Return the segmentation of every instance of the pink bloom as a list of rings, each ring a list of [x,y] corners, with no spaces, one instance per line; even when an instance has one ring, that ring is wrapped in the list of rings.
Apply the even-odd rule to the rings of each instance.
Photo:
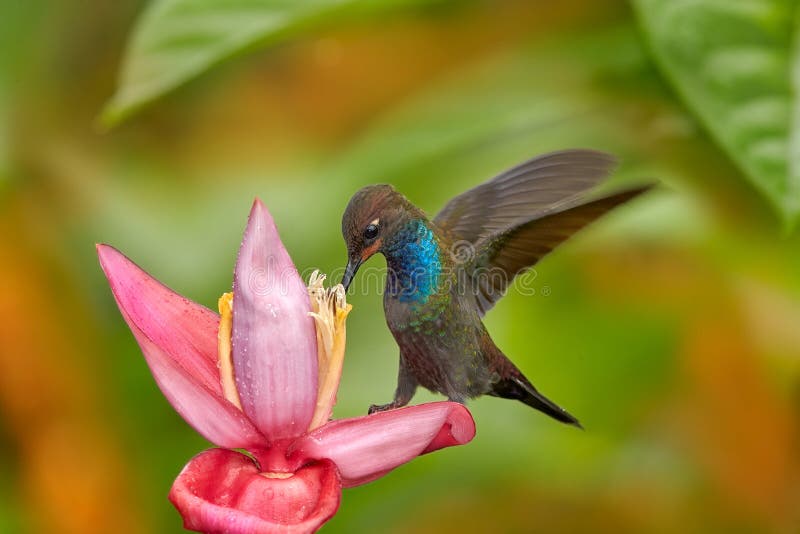
[[[189,529],[207,532],[245,533],[313,531],[336,513],[342,488],[368,483],[421,454],[471,441],[476,429],[467,408],[452,402],[436,402],[355,418],[330,421],[344,353],[345,319],[350,309],[340,285],[326,290],[322,286],[323,277],[314,276],[306,289],[281,241],[270,215],[260,200],[255,200],[235,266],[233,299],[228,293],[220,299],[221,316],[171,291],[109,245],[97,246],[100,262],[123,316],[137,340],[158,385],[178,413],[204,437],[221,448],[210,449],[193,457],[178,476],[169,495]],[[230,449],[246,449],[248,455]]]

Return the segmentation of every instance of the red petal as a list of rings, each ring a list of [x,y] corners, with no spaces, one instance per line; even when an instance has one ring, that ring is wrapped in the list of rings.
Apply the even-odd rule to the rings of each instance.
[[[328,458],[336,463],[345,487],[357,486],[376,479],[398,466],[420,455],[446,447],[465,444],[475,436],[475,425],[471,415],[465,406],[452,402],[435,402],[392,410],[358,418],[336,420],[297,440],[291,452],[310,458]]]
[[[260,473],[252,459],[240,453],[224,449],[210,449],[194,457],[184,468],[173,485],[169,497],[184,519],[184,528],[209,533],[246,534],[275,533],[304,533],[316,530],[337,512],[341,496],[341,482],[335,464],[325,459],[301,468],[289,478],[268,478]]]
[[[245,447],[256,444],[263,444],[264,439],[241,411],[223,397],[216,361],[218,316],[206,308],[189,300],[174,292],[153,278],[117,250],[107,245],[97,245],[98,256],[122,315],[136,338],[154,377],[165,396],[180,415],[202,435],[217,445],[232,447]]]

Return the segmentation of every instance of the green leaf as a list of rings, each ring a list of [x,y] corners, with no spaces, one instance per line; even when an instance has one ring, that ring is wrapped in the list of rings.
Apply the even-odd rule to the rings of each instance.
[[[357,16],[364,13],[374,13],[385,9],[430,3],[435,0],[155,0],[149,6],[138,22],[129,41],[117,91],[104,110],[101,119],[103,125],[112,126],[151,102],[229,58],[254,48],[274,43],[324,19],[328,22],[338,16]]]
[[[793,51],[792,46],[795,25],[794,0],[633,0],[634,4],[658,64],[687,105],[748,179],[773,205],[788,226],[794,225],[800,212],[800,161],[792,162],[791,153],[798,153],[800,121],[792,80]]]

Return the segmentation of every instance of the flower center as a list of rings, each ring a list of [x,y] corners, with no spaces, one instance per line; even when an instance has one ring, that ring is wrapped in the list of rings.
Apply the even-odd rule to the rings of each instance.
[[[308,431],[312,430],[327,423],[331,416],[342,371],[346,337],[345,320],[353,306],[346,303],[345,291],[341,284],[325,289],[323,283],[326,276],[314,270],[309,281],[308,289],[312,311],[308,313],[315,319],[318,355],[318,383],[317,402]],[[218,301],[220,320],[218,331],[218,364],[223,395],[230,402],[241,410],[241,403],[235,380],[231,343],[233,310],[233,292],[222,294]]]

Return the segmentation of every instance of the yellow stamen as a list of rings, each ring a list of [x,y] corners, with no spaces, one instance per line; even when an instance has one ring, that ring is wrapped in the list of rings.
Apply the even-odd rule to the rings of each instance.
[[[220,320],[218,332],[218,365],[220,373],[220,380],[224,397],[241,410],[242,408],[237,388],[235,382],[231,345],[232,323],[233,293],[229,292],[222,295],[218,301],[218,305],[220,316]]]
[[[309,431],[327,423],[331,416],[342,371],[346,338],[345,320],[352,308],[346,301],[344,287],[340,284],[326,290],[323,285],[326,276],[315,271],[311,276],[308,287],[312,310],[309,314],[315,319],[318,351],[318,367],[319,371],[317,402],[314,414],[309,427]]]

